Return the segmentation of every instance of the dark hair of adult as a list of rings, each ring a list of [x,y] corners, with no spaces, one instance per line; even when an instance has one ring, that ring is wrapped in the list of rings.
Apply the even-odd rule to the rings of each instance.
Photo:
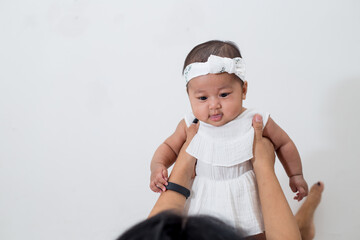
[[[233,228],[227,225],[220,220],[209,216],[189,216],[189,217],[180,215],[171,211],[165,211],[139,223],[128,230],[120,236],[117,240],[184,240],[206,240],[210,239],[217,240],[227,240],[242,239],[238,232]]]
[[[233,58],[238,57],[242,57],[239,49],[236,44],[230,41],[211,40],[200,44],[196,46],[190,51],[185,60],[182,72],[189,64],[197,62],[206,62],[208,59],[210,55],[214,55],[222,57]],[[243,81],[239,78],[238,78],[241,82],[243,85]]]

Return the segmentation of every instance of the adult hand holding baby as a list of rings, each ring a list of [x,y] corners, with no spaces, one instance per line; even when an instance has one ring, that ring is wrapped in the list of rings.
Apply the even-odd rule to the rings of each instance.
[[[254,136],[253,153],[254,157],[251,159],[254,169],[254,171],[259,167],[270,169],[274,169],[275,156],[274,147],[270,140],[266,138],[263,137],[263,120],[261,115],[257,114],[253,117],[253,126],[255,134]]]
[[[195,166],[196,162],[196,158],[190,155],[186,151],[187,147],[197,133],[199,126],[198,120],[196,118],[191,125],[186,129],[187,138],[180,151],[169,178],[170,187],[172,183],[181,186],[181,188],[189,189],[193,180],[194,176]],[[182,212],[184,207],[187,196],[184,197],[183,195],[173,189],[169,188],[169,190],[164,191],[160,196],[149,216],[151,217],[159,213],[159,212],[171,209]],[[168,191],[172,189],[174,191]]]
[[[275,158],[274,147],[270,140],[263,137],[263,120],[260,114],[256,114],[253,118],[252,122],[255,133],[254,137],[253,152],[254,156],[252,160],[254,170],[256,177],[261,205],[264,220],[266,237],[268,239],[301,239],[300,232],[298,226],[275,174],[274,168]]]

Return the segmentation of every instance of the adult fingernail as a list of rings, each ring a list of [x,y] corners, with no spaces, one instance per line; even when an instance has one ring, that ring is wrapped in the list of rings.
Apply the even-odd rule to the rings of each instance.
[[[193,120],[194,125],[195,124],[197,124],[199,120],[196,118]]]
[[[262,116],[260,115],[256,115],[255,118],[256,123],[257,122],[261,122],[262,120]]]

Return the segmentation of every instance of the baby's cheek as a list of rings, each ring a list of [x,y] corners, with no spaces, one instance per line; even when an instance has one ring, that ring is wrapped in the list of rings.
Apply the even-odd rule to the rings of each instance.
[[[193,113],[197,119],[198,118],[199,120],[203,120],[205,116],[207,118],[208,115],[207,108],[204,106],[196,104],[193,104],[191,105]]]
[[[193,112],[194,116],[199,120],[203,122],[206,122],[208,118],[208,115],[206,111],[206,113],[204,112]]]
[[[228,110],[229,116],[230,117],[235,118],[242,112],[237,108],[232,108]]]

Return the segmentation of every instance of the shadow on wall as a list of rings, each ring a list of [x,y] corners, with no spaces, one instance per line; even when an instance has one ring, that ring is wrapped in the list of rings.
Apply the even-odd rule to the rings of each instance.
[[[334,89],[330,90],[329,94],[322,109],[319,113],[323,122],[321,130],[322,138],[326,141],[323,145],[326,149],[316,149],[311,155],[303,156],[307,163],[304,167],[306,170],[305,176],[310,186],[319,179],[325,182],[325,189],[321,203],[317,211],[315,219],[315,224],[317,231],[317,239],[360,239],[360,223],[358,219],[360,212],[357,202],[360,197],[359,185],[360,165],[360,146],[359,142],[360,124],[360,112],[358,104],[360,101],[360,96],[358,92],[360,89],[360,78],[355,78],[338,82]]]

